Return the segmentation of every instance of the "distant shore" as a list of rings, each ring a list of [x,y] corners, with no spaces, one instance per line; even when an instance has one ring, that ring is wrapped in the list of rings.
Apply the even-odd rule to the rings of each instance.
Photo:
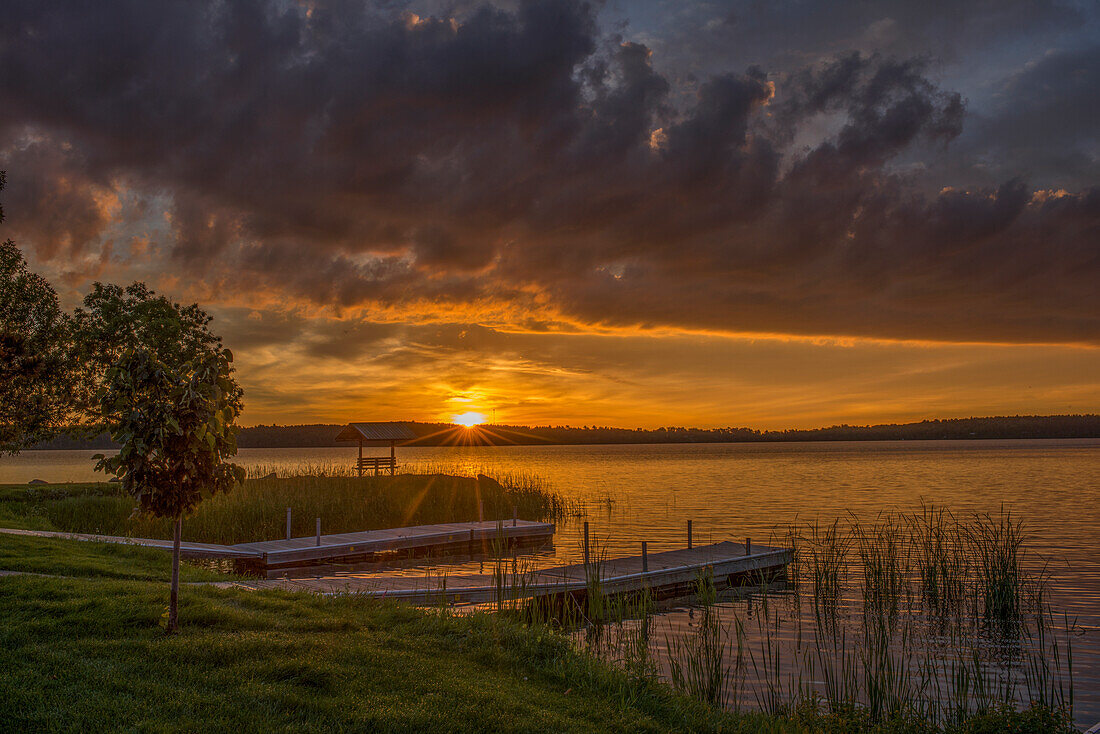
[[[663,427],[655,429],[630,429],[600,426],[520,426],[492,424],[468,428],[447,423],[405,422],[419,438],[405,444],[412,446],[639,444],[833,441],[1042,439],[1100,438],[1100,414],[1075,414],[1043,416],[1007,416],[930,420],[911,423],[862,426],[839,425],[815,429],[795,429],[779,431],[764,431],[748,428],[707,428]],[[306,448],[335,446],[335,435],[344,427],[338,424],[311,424],[307,425],[263,425],[242,428],[237,443],[242,448]],[[117,447],[105,433],[92,439],[62,437],[37,445],[34,449],[109,449]]]

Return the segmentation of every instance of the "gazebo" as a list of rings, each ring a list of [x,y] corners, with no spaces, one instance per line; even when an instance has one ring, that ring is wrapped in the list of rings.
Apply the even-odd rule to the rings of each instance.
[[[362,477],[365,471],[372,471],[376,475],[388,468],[390,475],[395,475],[396,463],[395,448],[398,442],[405,442],[418,438],[406,423],[394,422],[354,422],[348,424],[334,439],[339,442],[358,442],[358,458],[356,466],[358,476]],[[387,457],[363,457],[363,446],[388,446],[391,454]]]

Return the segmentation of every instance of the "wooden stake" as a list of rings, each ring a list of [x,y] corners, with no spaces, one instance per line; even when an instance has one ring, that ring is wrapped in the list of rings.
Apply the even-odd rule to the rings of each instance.
[[[745,555],[751,555],[751,538],[747,537],[745,543]]]
[[[584,536],[583,543],[584,563],[586,567],[589,563],[590,558],[589,547],[589,524],[586,520],[583,525],[583,530]]]
[[[292,511],[290,507],[287,507],[286,514],[286,540],[290,540],[292,536]]]
[[[646,540],[641,542],[642,552],[642,569],[643,573],[648,571],[648,565],[647,544]]]
[[[316,520],[316,545],[319,547],[321,544],[321,518],[317,517]]]
[[[692,520],[687,520],[687,547],[689,550],[692,549],[693,542],[692,541]]]

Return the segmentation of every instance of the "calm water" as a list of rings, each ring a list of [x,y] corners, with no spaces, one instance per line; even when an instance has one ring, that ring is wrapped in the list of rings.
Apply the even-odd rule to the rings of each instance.
[[[868,520],[885,511],[918,509],[922,500],[950,509],[959,516],[1007,509],[1026,521],[1031,548],[1048,563],[1056,605],[1078,619],[1073,645],[1078,721],[1090,724],[1100,720],[1100,551],[1097,541],[1100,508],[1100,440],[837,442],[824,443],[426,448],[398,449],[399,461],[413,468],[445,469],[459,473],[533,473],[546,479],[561,493],[583,504],[594,535],[612,555],[637,554],[644,539],[653,552],[686,546],[686,521],[692,519],[696,544],[749,537],[759,544],[785,532],[788,523],[854,516]],[[51,482],[93,480],[91,452],[49,451],[0,459],[0,483],[23,483],[37,477]],[[243,449],[238,463],[285,473],[305,465],[351,465],[356,449]],[[553,548],[531,557],[539,566],[580,560],[580,520],[562,523]],[[687,607],[667,610],[664,619],[672,631],[691,625]],[[458,562],[448,567],[453,574],[472,567]],[[423,573],[423,565],[406,572]]]

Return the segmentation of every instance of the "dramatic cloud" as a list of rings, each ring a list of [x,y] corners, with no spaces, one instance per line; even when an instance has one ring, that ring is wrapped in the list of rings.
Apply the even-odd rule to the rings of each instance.
[[[514,3],[290,2],[10,0],[0,34],[0,166],[9,170],[6,225],[37,262],[76,286],[82,278],[141,278],[216,309],[259,373],[283,354],[354,362],[380,350],[394,364],[440,365],[439,350],[420,348],[416,330],[454,324],[536,333],[791,335],[961,342],[1100,345],[1100,212],[1096,9],[1074,2],[985,2],[947,7],[909,3],[613,3],[595,6],[573,0],[524,0]],[[515,356],[514,366],[540,363],[529,355]]]
[[[974,138],[966,143],[976,162],[995,172],[1003,172],[1010,165],[1049,186],[1087,186],[1100,181],[1100,76],[1100,41],[1086,48],[1046,53],[1011,76],[997,93],[989,113],[976,122]]]
[[[690,107],[678,107],[642,44],[604,41],[588,5],[530,0],[511,13],[483,5],[458,19],[374,12],[352,4],[283,5],[116,2],[107,3],[15,3],[8,8],[0,55],[7,160],[27,225],[18,228],[45,258],[81,249],[103,229],[112,190],[155,190],[168,196],[176,262],[209,280],[218,298],[236,281],[322,304],[467,312],[473,303],[596,325],[658,325],[738,332],[834,333],[903,338],[1094,342],[1100,335],[1094,304],[1074,300],[1096,281],[1095,232],[1099,212],[1095,190],[1045,197],[1011,182],[995,190],[949,191],[928,199],[909,189],[888,164],[916,141],[948,142],[962,130],[964,102],[928,79],[925,62],[849,52],[812,64],[776,84],[761,68],[713,76],[699,84]],[[808,123],[826,118],[836,130],[805,151],[789,147]]]

